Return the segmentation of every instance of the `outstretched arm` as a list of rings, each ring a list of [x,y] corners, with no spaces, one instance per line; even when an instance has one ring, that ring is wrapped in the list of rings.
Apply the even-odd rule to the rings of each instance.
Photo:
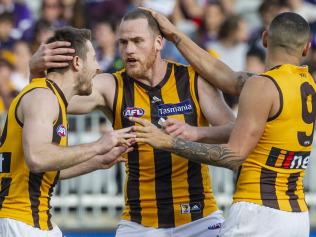
[[[176,28],[166,17],[150,9],[142,8],[143,9],[149,11],[152,15],[157,21],[164,36],[167,39],[173,42],[182,54],[200,75],[216,87],[230,94],[239,95],[243,87],[246,80],[254,75],[250,73],[244,72],[237,72],[233,71],[230,67],[221,61],[213,57],[207,52],[201,48],[196,44],[188,37],[183,33]]]
[[[82,163],[67,169],[61,170],[60,175],[60,179],[68,179],[74,177],[75,177],[89,173],[99,169],[107,169],[120,162],[124,162],[127,160],[121,156],[124,154],[132,150],[133,149],[132,147],[122,146],[112,148],[107,154],[101,155],[96,156],[88,161]]]
[[[137,118],[130,118],[143,126],[136,126],[132,129],[136,132],[136,142],[145,142],[158,149],[168,150],[194,162],[201,163],[228,168],[233,170],[237,170],[241,164],[257,144],[264,130],[266,122],[269,117],[273,116],[276,110],[274,105],[278,99],[278,92],[273,83],[269,80],[261,77],[258,77],[248,81],[240,97],[240,103],[239,112],[234,129],[227,144],[217,144],[213,145],[194,142],[189,141],[178,138],[174,138],[164,133],[149,122],[143,119]]]
[[[129,146],[129,143],[125,140],[134,136],[128,133],[130,129],[129,128],[105,133],[100,139],[93,143],[67,147],[60,146],[52,143],[53,125],[58,116],[58,103],[56,98],[51,92],[46,89],[37,89],[30,92],[23,97],[17,110],[18,118],[23,124],[23,146],[25,159],[27,164],[32,172],[42,172],[65,169],[89,160],[97,155],[102,155],[106,153],[116,146],[123,143]]]

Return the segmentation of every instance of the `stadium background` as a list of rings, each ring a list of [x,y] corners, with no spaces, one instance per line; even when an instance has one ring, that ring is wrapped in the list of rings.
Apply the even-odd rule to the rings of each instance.
[[[122,16],[128,11],[138,6],[144,6],[151,7],[167,15],[173,23],[212,55],[220,58],[235,70],[245,70],[257,73],[263,72],[264,66],[265,51],[260,43],[260,35],[276,14],[285,11],[294,11],[305,17],[310,24],[313,32],[311,52],[302,64],[309,64],[310,71],[316,79],[316,0],[200,0],[24,0],[0,0],[0,120],[3,124],[8,106],[16,94],[28,83],[29,75],[28,63],[32,53],[50,36],[56,28],[68,25],[89,28],[93,33],[93,42],[97,52],[97,58],[103,71],[111,73],[122,68],[122,62],[119,57],[115,40],[116,30]],[[90,174],[59,183],[55,190],[55,195],[52,200],[54,221],[61,227],[67,237],[84,237],[113,236],[123,205],[122,187],[124,179],[124,168],[122,164],[107,170],[100,170]],[[109,128],[111,124],[108,119],[98,112],[82,116],[69,116],[70,122],[69,139],[71,145],[96,140],[104,130]],[[234,176],[231,171],[218,168],[211,168],[213,187],[220,208],[226,212],[231,203],[231,199],[234,188]],[[304,182],[306,193],[306,198],[310,208],[311,229],[315,231],[310,236],[316,236],[316,152],[314,152]],[[185,60],[171,43],[165,42],[163,57],[186,64]],[[228,104],[237,112],[238,106],[238,98],[225,95]]]

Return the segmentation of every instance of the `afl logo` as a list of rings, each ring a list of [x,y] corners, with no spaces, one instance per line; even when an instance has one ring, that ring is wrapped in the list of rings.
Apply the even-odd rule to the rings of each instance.
[[[123,112],[124,117],[142,117],[144,114],[144,109],[135,107],[127,107]]]
[[[57,127],[56,131],[57,135],[59,135],[61,137],[65,137],[67,134],[67,129],[65,128],[63,124],[61,124]]]

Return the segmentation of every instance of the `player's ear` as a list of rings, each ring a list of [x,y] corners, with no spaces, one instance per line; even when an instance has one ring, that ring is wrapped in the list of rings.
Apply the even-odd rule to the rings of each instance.
[[[302,55],[304,58],[306,56],[308,52],[311,47],[311,43],[310,42],[306,44],[303,50]]]
[[[163,37],[161,35],[157,35],[159,36],[156,36],[155,41],[155,47],[157,51],[158,51],[162,50],[163,46]]]
[[[82,63],[80,58],[78,56],[74,56],[72,62],[73,69],[76,71],[79,71],[81,67],[81,63]]]
[[[266,32],[265,30],[262,34],[262,43],[265,49],[266,48],[267,48],[268,34],[267,30]]]

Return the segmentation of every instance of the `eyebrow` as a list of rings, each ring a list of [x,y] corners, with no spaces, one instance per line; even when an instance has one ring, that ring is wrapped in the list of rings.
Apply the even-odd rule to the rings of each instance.
[[[145,38],[138,36],[130,38],[119,38],[118,41],[126,41],[130,40],[131,41],[142,40]]]

